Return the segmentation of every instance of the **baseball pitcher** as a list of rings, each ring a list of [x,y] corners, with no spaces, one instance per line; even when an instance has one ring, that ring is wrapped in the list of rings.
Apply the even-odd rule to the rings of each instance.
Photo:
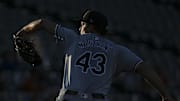
[[[53,22],[46,19],[42,19],[36,20],[23,27],[16,36],[25,36],[30,34],[41,29],[48,31],[56,40],[57,44],[63,42],[64,42],[63,47],[65,47],[65,51],[64,53],[65,57],[63,82],[62,83],[62,87],[56,100],[57,101],[109,101],[107,95],[113,78],[114,78],[118,75],[123,72],[135,72],[139,74],[145,78],[151,85],[159,91],[161,98],[162,96],[162,101],[172,101],[172,98],[166,90],[163,84],[155,72],[151,68],[146,66],[142,59],[125,47],[117,44],[105,38],[106,32],[106,28],[108,24],[107,19],[104,15],[97,11],[87,10],[83,15],[81,20],[81,24],[79,30],[80,34],[72,30],[62,26],[61,24],[57,24]],[[41,62],[39,58],[40,58],[37,53],[29,56],[37,58],[30,62],[32,64],[34,61],[37,66]],[[32,48],[33,52],[36,50]]]

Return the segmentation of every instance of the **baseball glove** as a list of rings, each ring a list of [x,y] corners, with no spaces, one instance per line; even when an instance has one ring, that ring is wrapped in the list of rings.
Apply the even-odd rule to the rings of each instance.
[[[32,65],[33,66],[37,66],[41,64],[42,62],[42,60],[40,56],[35,48],[33,43],[30,41],[24,39],[19,33],[18,31],[16,34],[13,34],[13,42],[15,46],[15,49],[18,55],[21,56],[24,61]]]

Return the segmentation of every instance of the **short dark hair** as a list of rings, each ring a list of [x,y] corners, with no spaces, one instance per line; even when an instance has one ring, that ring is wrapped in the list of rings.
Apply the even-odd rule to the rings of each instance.
[[[91,10],[86,10],[83,14],[81,20],[82,21],[86,22],[86,23],[94,25],[95,29],[102,34],[106,33],[106,28],[108,24],[108,22],[106,16],[101,13],[97,11]]]

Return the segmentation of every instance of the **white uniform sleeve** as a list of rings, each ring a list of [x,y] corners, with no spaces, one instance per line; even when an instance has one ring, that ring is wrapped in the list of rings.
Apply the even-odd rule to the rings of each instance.
[[[117,73],[122,72],[133,72],[139,63],[140,64],[142,61],[143,63],[143,60],[137,56],[132,52],[128,49],[122,46],[120,46],[118,47],[117,56],[117,60],[116,58],[117,63],[116,72],[119,72]]]
[[[55,37],[57,42],[64,41],[66,46],[68,46],[75,40],[78,35],[75,31],[72,30],[65,27],[61,27],[63,26],[57,24],[55,28],[55,32],[54,37]]]

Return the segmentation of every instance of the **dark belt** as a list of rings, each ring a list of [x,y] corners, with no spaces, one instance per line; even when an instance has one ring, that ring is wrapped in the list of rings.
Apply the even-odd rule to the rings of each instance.
[[[105,99],[105,95],[103,94],[97,93],[94,93],[90,94],[93,98],[98,99]],[[67,90],[65,94],[74,95],[78,95],[80,93],[78,91],[68,90]],[[82,94],[82,96],[86,96],[84,95]]]

